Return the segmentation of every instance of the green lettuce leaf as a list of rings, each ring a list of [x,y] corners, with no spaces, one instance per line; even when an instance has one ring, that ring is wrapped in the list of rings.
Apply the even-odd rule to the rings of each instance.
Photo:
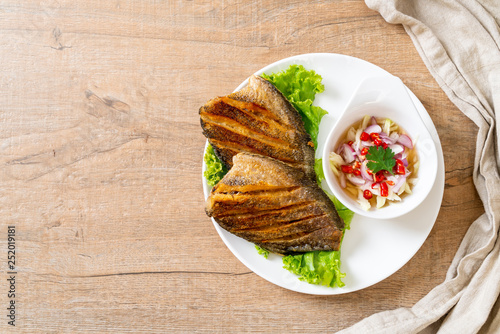
[[[321,187],[322,180],[324,180],[325,179],[322,162],[322,158],[318,158],[320,159],[315,159],[315,163],[314,168],[316,175],[316,179],[319,186]]]
[[[285,256],[283,259],[284,268],[297,275],[301,281],[305,281],[312,284],[324,285],[330,287],[342,287],[346,284],[342,283],[342,278],[346,275],[340,271],[340,251],[316,251],[295,255]]]
[[[258,253],[263,256],[267,259],[269,255],[270,252],[268,250],[264,249],[257,245],[255,245],[255,247]]]
[[[343,220],[345,224],[344,231],[345,234],[345,230],[349,230],[352,219],[354,215],[354,212],[349,209],[344,205],[335,197],[331,194],[325,191],[325,192],[332,201],[334,204],[339,215]]]
[[[204,177],[206,178],[208,184],[212,187],[216,185],[224,176],[228,171],[224,164],[220,160],[216,155],[214,151],[212,146],[209,144],[207,148],[204,156],[204,160],[206,164],[206,169],[204,173]]]
[[[323,78],[312,70],[307,70],[301,65],[290,65],[287,70],[269,75],[263,73],[262,76],[273,84],[290,102],[297,110],[301,116],[304,123],[305,129],[310,135],[315,147],[317,147],[317,138],[319,130],[319,125],[322,118],[327,112],[323,109],[317,106],[312,106],[316,94],[324,91],[324,86],[321,82]]]

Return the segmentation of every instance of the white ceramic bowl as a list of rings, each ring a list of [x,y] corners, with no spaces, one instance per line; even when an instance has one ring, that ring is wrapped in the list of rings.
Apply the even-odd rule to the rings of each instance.
[[[393,76],[370,77],[361,82],[344,111],[331,130],[326,140],[322,157],[326,182],[337,199],[354,212],[367,217],[379,219],[387,219],[401,216],[415,209],[427,196],[431,190],[435,181],[438,167],[438,158],[435,144],[428,130],[423,122],[410,97],[406,88],[399,78]],[[362,119],[366,115],[391,119],[406,131],[416,144],[415,146],[420,162],[418,173],[418,181],[412,188],[412,193],[406,196],[399,202],[392,201],[380,209],[373,207],[367,211],[363,210],[358,202],[347,194],[340,185],[338,179],[331,170],[329,162],[329,154],[336,149],[342,140],[341,136],[346,132],[347,128]]]

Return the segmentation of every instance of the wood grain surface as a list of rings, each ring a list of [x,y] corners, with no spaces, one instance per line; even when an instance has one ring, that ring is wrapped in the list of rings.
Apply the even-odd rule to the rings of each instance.
[[[2,273],[0,280],[0,332],[42,333],[105,332],[135,333],[180,332],[336,332],[374,313],[401,307],[410,307],[443,280],[467,227],[484,211],[471,179],[477,128],[448,99],[427,70],[402,26],[388,25],[378,13],[367,8],[363,1],[94,1],[4,1],[0,3],[0,253]],[[330,52],[354,56],[373,63],[400,77],[422,102],[432,118],[440,135],[446,166],[446,183],[441,211],[429,237],[413,259],[391,277],[367,289],[344,295],[324,297],[295,293],[269,283],[246,268],[229,252],[205,214],[201,180],[202,153],[205,141],[199,125],[198,108],[210,98],[229,93],[253,72],[281,58],[312,52]],[[7,228],[16,225],[16,327],[8,326]]]

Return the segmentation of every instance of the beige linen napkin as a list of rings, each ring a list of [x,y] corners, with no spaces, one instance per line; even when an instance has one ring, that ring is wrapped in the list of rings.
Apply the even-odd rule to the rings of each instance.
[[[497,125],[500,119],[500,0],[467,1],[437,0],[365,0],[369,7],[380,12],[387,22],[403,25],[432,75],[453,103],[479,127],[478,131],[473,179],[485,209],[485,214],[472,223],[462,242],[448,271],[445,280],[411,308],[401,308],[372,315],[340,333],[500,333],[500,243],[499,234],[500,212],[500,180],[499,176],[500,156],[500,133]]]

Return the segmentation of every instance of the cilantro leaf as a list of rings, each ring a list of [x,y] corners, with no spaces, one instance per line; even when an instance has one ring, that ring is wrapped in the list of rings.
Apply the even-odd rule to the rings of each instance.
[[[377,173],[378,171],[385,170],[392,174],[392,170],[395,165],[394,152],[389,148],[385,149],[380,146],[371,146],[368,151],[366,157],[369,161],[368,160],[367,166],[373,173]]]

